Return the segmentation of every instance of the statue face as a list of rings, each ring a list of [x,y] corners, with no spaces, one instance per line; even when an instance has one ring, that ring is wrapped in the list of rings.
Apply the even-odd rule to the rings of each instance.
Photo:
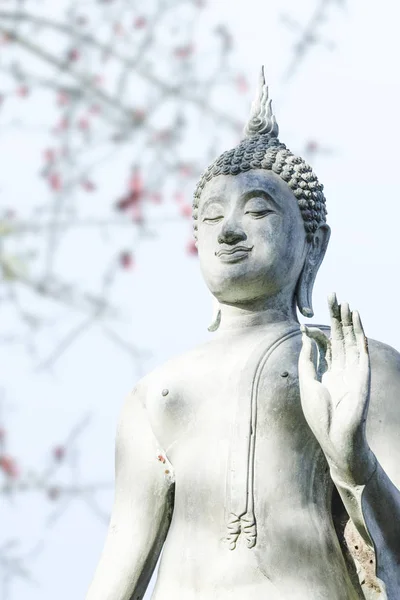
[[[295,197],[290,189],[280,177],[271,171],[258,169],[234,175],[218,175],[205,185],[200,198],[198,214],[198,247],[201,270],[207,285],[212,293],[221,303],[238,304],[270,297],[285,290],[292,296],[303,267],[308,247],[302,216]]]

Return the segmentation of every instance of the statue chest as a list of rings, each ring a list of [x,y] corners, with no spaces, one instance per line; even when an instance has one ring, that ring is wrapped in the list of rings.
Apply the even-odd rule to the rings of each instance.
[[[154,408],[160,418],[164,420],[163,429],[175,423],[182,435],[186,429],[195,429],[199,431],[203,426],[209,431],[210,427],[229,426],[234,413],[245,413],[253,395],[257,392],[260,419],[259,425],[270,425],[277,420],[281,424],[292,421],[290,413],[300,411],[297,363],[301,345],[301,336],[296,334],[283,340],[274,336],[255,336],[236,339],[229,345],[225,343],[207,345],[168,370],[162,383],[158,387],[164,390]]]
[[[208,519],[218,524],[217,538],[225,540],[232,551],[240,541],[252,549],[262,538],[263,532],[255,524],[263,522],[268,514],[278,515],[298,509],[302,515],[304,505],[315,502],[313,481],[317,481],[318,495],[324,504],[324,477],[315,474],[319,467],[325,468],[320,459],[322,454],[303,416],[300,399],[297,368],[301,339],[297,332],[288,331],[276,339],[243,339],[232,345],[204,347],[184,368],[166,376],[161,394],[154,389],[154,400],[151,405],[152,423],[156,428],[156,435],[174,469],[176,485],[176,514],[201,528]]]
[[[301,408],[298,382],[297,363],[302,340],[297,332],[284,332],[277,336],[250,336],[237,339],[231,344],[208,344],[166,371],[164,377],[151,391],[149,409],[154,430],[176,471],[177,478],[181,472],[187,480],[202,474],[202,480],[221,488],[239,489],[250,471],[263,464],[263,474],[273,479],[293,477],[293,471],[305,453],[309,461],[313,460],[314,449],[312,435],[305,421]],[[226,482],[228,472],[235,474],[233,483]]]

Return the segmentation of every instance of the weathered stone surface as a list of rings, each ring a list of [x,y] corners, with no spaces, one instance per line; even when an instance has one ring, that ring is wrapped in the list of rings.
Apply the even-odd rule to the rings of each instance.
[[[351,312],[347,303],[338,304],[334,294],[329,297],[331,327],[300,327],[295,306],[306,316],[312,316],[312,287],[330,238],[322,186],[308,166],[277,140],[278,129],[262,74],[260,88],[242,144],[215,161],[204,174],[195,193],[194,217],[201,272],[216,301],[210,341],[172,360],[143,378],[126,400],[119,423],[116,446],[116,492],[109,533],[87,600],[137,600],[142,598],[163,546],[154,600],[240,600],[251,597],[272,600],[400,599],[400,402],[400,355],[392,348],[371,340],[368,344],[357,312]]]

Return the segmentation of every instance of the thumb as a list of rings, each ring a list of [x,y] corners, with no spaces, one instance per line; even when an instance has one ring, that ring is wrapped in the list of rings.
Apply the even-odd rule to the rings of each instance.
[[[301,325],[302,337],[302,346],[299,358],[299,380],[304,383],[308,381],[318,380],[316,368],[317,355],[315,343],[310,337],[308,329],[305,325]]]

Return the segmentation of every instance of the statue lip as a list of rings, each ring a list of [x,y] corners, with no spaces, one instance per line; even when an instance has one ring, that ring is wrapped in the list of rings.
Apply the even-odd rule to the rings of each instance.
[[[231,248],[224,248],[215,253],[218,257],[226,255],[233,255],[237,253],[243,253],[243,252],[247,253],[251,251],[253,247],[254,246],[250,247],[238,245]]]
[[[244,259],[248,257],[249,252],[253,249],[252,245],[250,249],[248,246],[235,246],[232,248],[224,248],[215,253],[222,262],[226,262],[228,263],[233,262],[237,262]]]

